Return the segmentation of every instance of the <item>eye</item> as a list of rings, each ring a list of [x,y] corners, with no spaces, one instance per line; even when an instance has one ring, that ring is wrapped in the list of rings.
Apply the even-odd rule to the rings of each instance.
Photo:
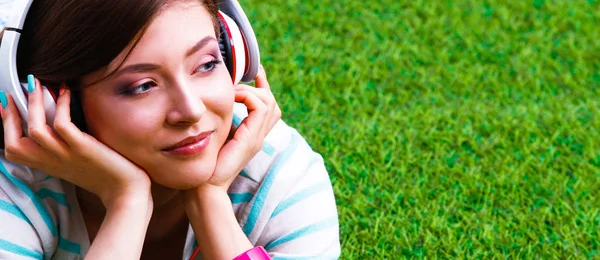
[[[156,86],[156,83],[152,81],[148,81],[135,87],[130,88],[125,91],[124,94],[128,95],[132,95],[142,94],[148,92],[151,88]]]
[[[222,61],[218,59],[214,59],[210,61],[200,65],[195,71],[195,72],[200,73],[207,73],[215,69],[218,65],[222,63]]]

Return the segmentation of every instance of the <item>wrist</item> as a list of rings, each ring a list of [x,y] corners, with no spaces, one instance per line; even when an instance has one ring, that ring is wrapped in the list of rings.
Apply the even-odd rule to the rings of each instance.
[[[233,207],[225,189],[215,186],[204,186],[186,192],[184,196],[185,200],[185,210],[193,229],[200,248],[205,259],[231,259],[252,248],[251,244],[242,230],[233,211]]]
[[[204,206],[208,204],[214,203],[217,201],[221,201],[225,198],[229,200],[226,189],[222,187],[206,184],[196,188],[184,191],[183,192],[183,196],[184,202],[186,206],[192,206],[191,203],[195,206]]]
[[[147,192],[141,192],[121,194],[120,196],[113,196],[112,199],[102,201],[106,210],[101,226],[93,238],[92,243],[86,257],[92,259],[139,259],[140,257],[149,223],[153,212],[153,201],[149,191]]]
[[[134,191],[129,192],[125,192],[118,194],[112,194],[108,196],[104,196],[100,198],[107,212],[130,211],[134,210],[138,212],[148,212],[148,218],[151,214],[153,209],[153,199],[149,188],[147,189],[138,189]]]

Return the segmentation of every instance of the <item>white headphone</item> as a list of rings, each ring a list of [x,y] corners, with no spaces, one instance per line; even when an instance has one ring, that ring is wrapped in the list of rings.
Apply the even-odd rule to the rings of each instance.
[[[232,78],[234,84],[253,81],[257,74],[260,64],[260,55],[257,41],[253,30],[248,19],[237,0],[217,0],[219,12],[218,16],[221,32],[219,44],[224,61]],[[27,93],[27,83],[20,82],[18,76],[16,62],[18,44],[26,17],[33,0],[17,0],[5,25],[5,29],[0,46],[0,90],[11,94],[25,125],[28,116]],[[53,123],[56,107],[54,96],[43,86],[43,92],[47,123]]]

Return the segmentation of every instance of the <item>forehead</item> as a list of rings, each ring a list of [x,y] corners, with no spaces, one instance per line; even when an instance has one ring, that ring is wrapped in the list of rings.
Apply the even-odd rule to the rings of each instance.
[[[179,42],[189,40],[195,41],[207,35],[215,35],[213,23],[210,15],[204,6],[197,2],[180,2],[178,1],[165,7],[150,24],[133,50],[134,51],[150,46],[154,47],[158,44],[167,43],[171,46]]]
[[[128,64],[149,62],[152,60],[161,56],[181,56],[199,40],[208,35],[216,36],[213,23],[211,16],[204,6],[198,1],[174,1],[164,7],[150,23],[146,29],[137,37],[103,70],[96,73],[85,81],[102,78],[117,70],[118,68]]]

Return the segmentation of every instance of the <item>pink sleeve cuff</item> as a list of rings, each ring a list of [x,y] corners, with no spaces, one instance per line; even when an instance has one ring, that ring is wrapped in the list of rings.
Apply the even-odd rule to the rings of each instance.
[[[262,246],[258,246],[251,249],[241,254],[232,260],[266,260],[271,259],[269,255],[266,251]]]

